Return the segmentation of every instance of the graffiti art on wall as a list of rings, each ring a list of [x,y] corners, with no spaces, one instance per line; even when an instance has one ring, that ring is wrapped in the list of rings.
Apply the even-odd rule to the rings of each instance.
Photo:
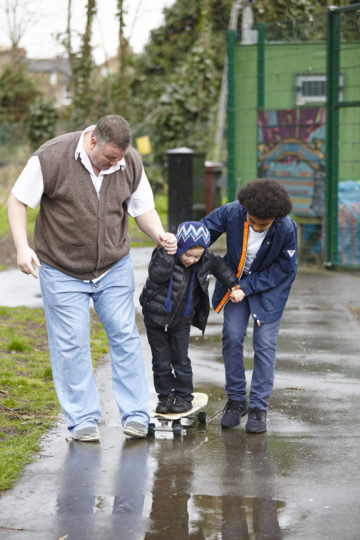
[[[338,259],[341,264],[351,266],[360,266],[360,181],[348,180],[350,181],[339,182],[338,189],[338,203],[339,207],[338,220]]]
[[[295,213],[299,215],[315,216],[321,214],[322,202],[318,195],[323,193],[325,161],[325,110],[322,106],[313,108],[300,108],[288,110],[279,110],[259,111],[258,118],[258,174],[262,177],[266,176],[278,180],[291,194]]]

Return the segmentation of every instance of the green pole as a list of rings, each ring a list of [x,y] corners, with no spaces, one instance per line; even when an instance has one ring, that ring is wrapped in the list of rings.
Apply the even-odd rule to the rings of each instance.
[[[258,24],[258,44],[257,51],[258,49],[257,62],[257,78],[258,82],[257,87],[257,106],[258,110],[264,110],[265,83],[265,24],[262,22]]]
[[[327,11],[327,94],[326,121],[327,125],[326,134],[326,180],[325,189],[326,211],[326,245],[325,250],[326,258],[325,265],[330,267],[337,263],[338,251],[337,247],[338,239],[338,170],[339,150],[338,146],[339,140],[339,110],[338,106],[339,94],[340,48],[340,17],[339,10],[332,5]]]
[[[234,64],[235,48],[235,31],[230,29],[227,33],[227,45],[228,67],[228,89],[227,112],[227,137],[228,157],[227,161],[228,173],[228,201],[234,201],[236,193],[235,162],[235,82],[234,78],[235,68]]]
[[[262,22],[258,24],[258,34],[257,57],[257,122],[259,115],[259,111],[263,111],[265,107],[265,24]],[[259,162],[257,152],[256,153],[256,165],[257,175],[259,175]]]

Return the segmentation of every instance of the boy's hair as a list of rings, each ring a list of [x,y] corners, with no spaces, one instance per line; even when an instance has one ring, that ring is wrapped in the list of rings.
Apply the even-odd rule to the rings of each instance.
[[[260,219],[271,219],[282,218],[286,216],[291,212],[293,207],[289,193],[278,181],[267,178],[257,178],[244,186],[238,191],[237,198],[240,203],[246,210],[251,215]]]
[[[204,246],[196,244],[192,246],[187,249],[186,251],[190,251],[194,249],[202,248],[205,249]]]

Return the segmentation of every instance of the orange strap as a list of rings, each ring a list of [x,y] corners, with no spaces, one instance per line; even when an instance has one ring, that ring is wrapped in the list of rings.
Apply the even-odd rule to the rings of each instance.
[[[239,279],[240,277],[244,266],[247,248],[248,236],[248,227],[249,227],[247,222],[244,222],[244,234],[242,251],[238,267],[237,276]],[[230,296],[230,294],[228,290],[226,293],[215,310],[217,314],[221,311],[226,304]]]

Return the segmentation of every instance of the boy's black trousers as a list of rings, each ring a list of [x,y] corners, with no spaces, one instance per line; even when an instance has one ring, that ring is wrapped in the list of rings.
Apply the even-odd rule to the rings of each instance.
[[[160,398],[165,397],[172,393],[179,397],[186,399],[192,399],[193,386],[191,361],[188,356],[189,341],[190,335],[190,322],[181,322],[172,326],[165,328],[145,319],[145,322],[149,344],[152,352],[152,364],[155,390]]]

